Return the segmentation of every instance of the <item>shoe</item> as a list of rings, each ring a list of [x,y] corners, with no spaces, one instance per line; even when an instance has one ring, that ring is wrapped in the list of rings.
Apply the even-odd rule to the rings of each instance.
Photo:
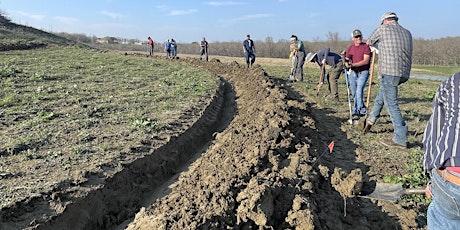
[[[381,144],[386,146],[389,147],[397,147],[403,149],[407,149],[407,146],[406,145],[402,145],[393,141],[391,138],[382,138],[380,141]]]
[[[360,119],[359,115],[356,115],[356,114],[352,116],[352,120],[359,120]]]

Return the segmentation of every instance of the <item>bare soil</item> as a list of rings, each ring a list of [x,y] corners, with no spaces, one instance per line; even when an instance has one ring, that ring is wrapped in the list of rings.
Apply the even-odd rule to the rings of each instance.
[[[135,146],[129,146],[125,155],[136,158],[129,163],[123,164],[115,162],[101,166],[96,170],[73,175],[73,180],[64,187],[51,187],[48,193],[28,198],[0,211],[1,218],[0,229],[339,229],[419,229],[417,210],[395,203],[370,199],[359,196],[363,190],[388,170],[397,171],[404,167],[398,158],[376,157],[350,140],[344,120],[331,115],[331,109],[320,106],[294,89],[284,81],[270,76],[258,65],[248,68],[235,62],[223,63],[215,59],[205,63],[189,57],[177,60],[213,73],[222,79],[220,87],[215,94],[203,100],[200,108],[195,111],[185,111],[178,127],[158,140],[146,140]],[[331,154],[328,147],[333,140],[334,146]]]

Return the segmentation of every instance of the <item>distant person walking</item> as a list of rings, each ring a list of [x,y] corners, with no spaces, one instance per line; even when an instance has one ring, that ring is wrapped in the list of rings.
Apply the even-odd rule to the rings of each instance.
[[[303,67],[305,60],[305,48],[303,42],[299,40],[297,36],[296,35],[292,35],[290,39],[291,44],[290,45],[291,55],[293,59],[292,62],[292,70],[291,72],[289,81],[303,81]]]
[[[315,53],[308,53],[306,59],[309,62],[316,62],[321,69],[325,65],[331,66],[330,70],[326,73],[324,73],[328,83],[329,95],[326,96],[326,100],[334,101],[339,102],[338,87],[338,80],[340,76],[343,71],[344,64],[343,63],[342,58],[338,53],[330,52],[330,48],[327,47],[320,50]],[[322,83],[317,86],[318,90]]]
[[[200,42],[200,60],[202,60],[202,56],[205,55],[205,60],[208,61],[208,49],[209,45],[208,42],[207,42],[205,37],[204,36]]]
[[[172,57],[171,54],[171,43],[169,39],[165,42],[165,50],[166,56],[167,58],[171,58]]]
[[[149,56],[153,57],[151,56],[153,56],[154,48],[154,42],[153,40],[149,35],[148,40],[148,46]]]
[[[422,162],[423,162],[425,172],[430,178],[431,183],[427,186],[426,191],[427,197],[432,199],[427,212],[427,223],[428,229],[459,229],[460,225],[460,214],[458,208],[460,205],[460,153],[459,149],[460,143],[460,133],[458,132],[460,124],[459,116],[460,112],[460,72],[457,72],[438,87],[432,105],[432,114],[427,124],[423,138],[423,149],[424,153]]]
[[[398,86],[409,79],[412,61],[412,53],[413,49],[412,36],[410,32],[398,24],[398,18],[396,14],[392,12],[386,12],[381,19],[381,24],[371,35],[367,40],[367,44],[373,46],[378,46],[379,53],[378,62],[378,70],[380,81],[380,87],[377,95],[374,101],[373,107],[364,126],[363,133],[367,133],[380,117],[380,113],[384,106],[386,106],[392,122],[394,130],[394,138],[381,138],[380,143],[389,147],[394,147],[407,148],[407,143],[408,127],[401,113],[398,103]]]
[[[362,32],[358,29],[356,29],[352,32],[351,37],[353,44],[349,46],[346,52],[345,61],[345,65],[351,69],[348,76],[349,76],[350,87],[351,93],[354,98],[354,101],[352,111],[352,120],[358,120],[366,115],[367,109],[364,104],[363,96],[364,92],[369,76],[370,63],[371,51],[369,45],[368,45],[362,41]]]
[[[246,61],[248,68],[252,66],[254,64],[256,56],[255,57],[256,48],[255,48],[253,40],[251,39],[249,33],[246,37],[246,40],[244,40],[243,45],[243,49]]]
[[[171,54],[172,58],[176,58],[177,54],[177,47],[178,49],[176,41],[175,41],[172,37],[170,41],[171,47]]]

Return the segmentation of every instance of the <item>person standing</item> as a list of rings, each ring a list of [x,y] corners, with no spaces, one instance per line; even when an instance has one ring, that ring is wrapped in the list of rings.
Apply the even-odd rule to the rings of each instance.
[[[290,76],[290,81],[303,81],[303,67],[305,60],[305,48],[303,42],[299,40],[297,36],[296,35],[292,35],[290,39],[291,43],[290,47],[291,51],[291,55],[293,59],[292,64],[293,64],[292,69]]]
[[[460,214],[459,210],[460,204],[460,133],[458,132],[460,125],[460,72],[457,72],[438,87],[432,105],[432,113],[425,130],[422,142],[424,154],[422,160],[425,172],[430,179],[431,183],[427,185],[426,190],[427,197],[432,199],[427,212],[427,221],[428,229],[458,229],[460,226]]]
[[[203,37],[201,42],[200,43],[200,60],[202,60],[202,56],[205,55],[205,60],[208,61],[208,46],[209,46],[208,42],[207,42],[205,37]]]
[[[320,69],[325,65],[331,66],[330,70],[326,73],[324,73],[328,83],[329,95],[326,96],[326,100],[330,100],[338,102],[339,101],[338,90],[338,80],[340,76],[343,72],[344,66],[342,58],[338,53],[330,52],[330,48],[327,47],[320,50],[315,53],[308,53],[306,59],[309,62],[315,62],[319,65]],[[321,86],[322,82],[317,85],[318,89]]]
[[[346,51],[345,62],[346,67],[351,69],[348,75],[349,77],[350,87],[351,93],[354,98],[354,101],[352,111],[352,120],[358,120],[366,115],[367,109],[364,104],[363,96],[365,87],[367,83],[369,76],[370,63],[371,51],[369,45],[368,45],[362,41],[362,34],[359,29],[355,29],[352,33],[352,38],[353,44],[349,46]]]
[[[394,129],[394,138],[381,138],[380,143],[388,147],[394,147],[407,148],[407,143],[408,127],[401,113],[398,103],[398,86],[409,79],[410,72],[412,61],[412,49],[413,51],[412,36],[410,31],[399,25],[396,13],[388,12],[383,14],[381,20],[381,24],[371,35],[367,41],[367,45],[378,46],[379,51],[378,66],[378,72],[380,80],[380,86],[371,112],[365,122],[363,133],[367,133],[376,122],[380,116],[381,111],[385,105],[390,116]]]
[[[243,49],[246,61],[248,68],[254,64],[256,56],[255,55],[256,50],[254,44],[253,40],[251,39],[249,33],[246,37],[246,40],[244,40],[243,45]]]
[[[171,58],[171,43],[169,39],[165,42],[165,50],[166,56],[167,58]]]
[[[148,39],[148,46],[149,56],[151,56],[152,58],[153,54],[154,46],[154,42],[152,38],[149,36]]]
[[[177,45],[176,41],[172,38],[170,39],[171,45],[171,56],[173,59],[176,58],[177,54]]]

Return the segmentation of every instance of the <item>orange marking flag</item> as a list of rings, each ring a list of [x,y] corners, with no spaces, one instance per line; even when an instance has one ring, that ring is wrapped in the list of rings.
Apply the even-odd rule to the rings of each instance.
[[[332,141],[328,146],[330,153],[332,154],[333,149],[334,145],[334,141]]]

